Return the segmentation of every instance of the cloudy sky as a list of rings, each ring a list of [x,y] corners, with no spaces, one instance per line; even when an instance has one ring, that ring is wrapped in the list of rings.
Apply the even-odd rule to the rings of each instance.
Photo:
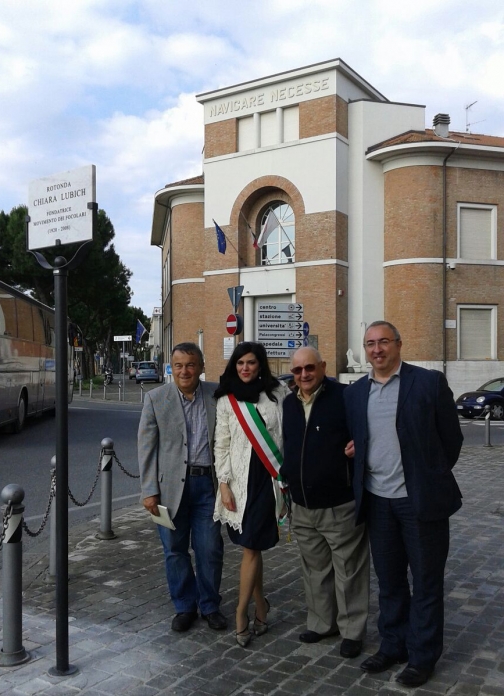
[[[116,250],[132,272],[133,303],[150,316],[153,306],[160,306],[160,251],[149,245],[154,193],[167,184],[202,172],[203,114],[194,94],[330,59],[341,58],[390,100],[426,105],[426,127],[437,112],[450,113],[452,130],[465,130],[468,120],[473,132],[504,136],[504,3],[500,0],[297,0],[48,0],[0,0],[0,209],[8,212],[16,205],[26,202],[29,181],[92,163],[97,166],[97,201],[114,223]],[[468,113],[464,107],[477,101]]]

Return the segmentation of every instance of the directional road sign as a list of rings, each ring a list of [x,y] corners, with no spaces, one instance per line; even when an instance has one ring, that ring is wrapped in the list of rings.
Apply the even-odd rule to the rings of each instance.
[[[128,336],[114,336],[114,342],[128,342],[132,341],[132,336],[130,335]]]
[[[257,316],[258,338],[265,347],[269,357],[289,357],[292,352],[303,345],[303,303],[294,303],[260,302],[257,306]]]
[[[266,349],[271,348],[282,348],[291,350],[295,350],[303,346],[303,341],[298,339],[290,339],[286,340],[262,340],[261,342],[265,347]]]

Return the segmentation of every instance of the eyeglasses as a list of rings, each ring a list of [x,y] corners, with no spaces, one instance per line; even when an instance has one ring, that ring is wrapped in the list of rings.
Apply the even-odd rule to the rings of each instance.
[[[314,364],[306,364],[308,365],[294,367],[290,370],[292,374],[297,376],[302,374],[303,370],[308,373],[312,373],[316,371],[318,365]]]
[[[381,338],[383,339],[365,341],[363,345],[366,349],[370,349],[376,346],[381,348],[385,348],[394,342],[396,342],[400,339],[395,339]]]

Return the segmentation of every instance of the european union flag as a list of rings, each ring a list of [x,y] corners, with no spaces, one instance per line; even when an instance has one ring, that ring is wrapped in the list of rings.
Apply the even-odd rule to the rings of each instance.
[[[136,344],[140,343],[142,338],[145,333],[148,333],[147,330],[140,321],[141,320],[137,319],[136,338]]]
[[[213,220],[215,226],[217,239],[218,249],[219,253],[224,254],[226,253],[226,238],[224,233],[217,223]]]

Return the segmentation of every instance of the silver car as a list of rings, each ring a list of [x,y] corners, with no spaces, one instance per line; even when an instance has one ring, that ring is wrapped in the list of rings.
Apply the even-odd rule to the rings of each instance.
[[[135,376],[137,385],[138,384],[144,381],[153,381],[159,383],[160,381],[160,377],[158,373],[157,366],[155,362],[146,362],[139,362],[137,367]]]

